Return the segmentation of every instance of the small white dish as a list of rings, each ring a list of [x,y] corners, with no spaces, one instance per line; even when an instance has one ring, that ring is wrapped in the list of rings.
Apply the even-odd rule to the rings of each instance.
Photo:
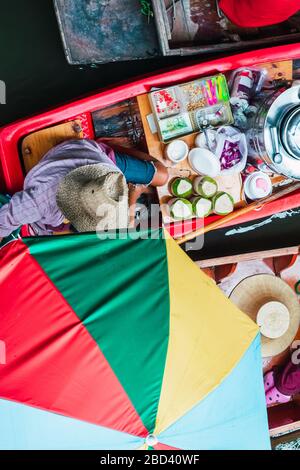
[[[256,200],[261,199],[268,196],[272,193],[272,184],[271,180],[269,176],[263,172],[258,171],[251,174],[245,179],[244,184],[244,192],[246,197],[251,200]]]
[[[206,136],[204,132],[201,132],[196,136],[194,144],[195,144],[195,147],[210,149],[214,151],[217,145],[216,137],[217,135],[217,131],[210,129],[209,128],[206,132]],[[209,147],[208,145],[209,142]]]
[[[271,301],[264,304],[259,310],[257,315],[256,322],[260,328],[261,334],[267,338],[272,339],[276,339],[281,337],[288,331],[290,324],[290,314],[288,308],[283,303],[276,301]]]
[[[187,158],[189,152],[189,148],[185,141],[184,141],[180,139],[176,139],[167,145],[165,150],[165,154],[168,159],[174,163],[178,163],[181,162]]]
[[[193,148],[189,153],[188,159],[190,164],[194,171],[200,175],[213,177],[213,178],[219,175],[221,170],[220,166],[220,162],[216,155],[207,149],[199,148]]]

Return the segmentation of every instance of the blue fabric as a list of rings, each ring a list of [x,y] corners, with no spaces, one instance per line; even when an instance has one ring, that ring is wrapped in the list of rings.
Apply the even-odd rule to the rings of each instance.
[[[115,158],[117,167],[119,168],[124,175],[128,183],[141,184],[149,184],[152,182],[155,172],[155,167],[151,162],[137,159],[128,155],[116,152],[115,153]]]
[[[243,357],[228,377],[212,392],[189,412],[158,436],[159,442],[181,449],[198,450],[270,450],[270,441],[264,390],[261,359],[260,336],[259,334]]]
[[[99,450],[103,449],[118,450],[133,450],[138,448],[145,443],[143,439],[131,435],[56,414],[13,402],[4,400],[0,400],[0,450]]]

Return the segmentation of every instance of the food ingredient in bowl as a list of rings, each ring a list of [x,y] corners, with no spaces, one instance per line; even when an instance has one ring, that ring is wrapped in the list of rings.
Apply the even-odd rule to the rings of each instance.
[[[175,163],[177,163],[182,161],[187,157],[189,150],[188,145],[184,141],[180,139],[176,139],[170,143],[166,146],[166,155],[168,159]]]
[[[207,217],[212,211],[213,204],[211,200],[207,198],[200,196],[196,197],[195,196],[192,200],[193,208],[193,212],[196,217],[200,218]]]
[[[220,215],[226,215],[234,211],[234,201],[231,195],[225,192],[219,192],[214,196],[213,201],[213,210],[215,214]]]
[[[194,179],[193,184],[194,193],[201,196],[208,198],[211,198],[217,193],[218,189],[218,184],[216,180],[208,176],[199,176]]]
[[[239,142],[230,142],[229,140],[225,140],[223,149],[221,155],[220,159],[221,167],[221,171],[230,169],[241,162],[242,158],[242,155],[239,146]]]
[[[178,177],[171,182],[171,192],[174,196],[178,197],[189,198],[193,193],[193,186],[191,181],[187,178],[182,178]]]
[[[193,208],[192,203],[188,200],[184,198],[172,198],[168,203],[171,217],[174,219],[178,220],[182,220],[191,218],[193,215]]]
[[[256,171],[251,174],[245,179],[244,186],[244,191],[247,198],[251,200],[255,200],[263,198],[269,196],[272,192],[272,183],[270,177],[266,174],[260,171]]]

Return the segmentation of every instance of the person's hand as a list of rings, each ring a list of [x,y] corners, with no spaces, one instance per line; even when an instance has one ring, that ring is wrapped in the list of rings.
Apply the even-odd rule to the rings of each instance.
[[[141,184],[134,184],[130,183],[128,184],[129,192],[129,201],[132,202],[136,202],[139,197],[143,194],[151,192],[151,190],[149,186]]]
[[[3,238],[0,237],[0,244],[2,242]]]

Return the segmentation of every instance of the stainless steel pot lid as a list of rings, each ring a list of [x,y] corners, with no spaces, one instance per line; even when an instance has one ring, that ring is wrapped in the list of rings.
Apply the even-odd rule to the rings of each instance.
[[[264,144],[267,158],[271,161],[266,163],[271,167],[274,172],[286,176],[286,177],[300,180],[300,127],[298,123],[300,116],[300,86],[298,85],[290,88],[279,95],[271,105],[269,110],[265,110],[266,114],[264,129]]]
[[[286,151],[294,158],[300,159],[300,106],[297,106],[288,112],[284,118],[281,125],[281,133],[282,143]]]

